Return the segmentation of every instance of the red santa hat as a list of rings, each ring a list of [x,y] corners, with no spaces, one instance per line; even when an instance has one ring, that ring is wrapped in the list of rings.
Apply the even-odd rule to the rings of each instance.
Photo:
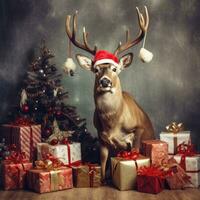
[[[119,59],[113,54],[107,51],[103,50],[98,50],[100,51],[97,51],[94,57],[93,63],[94,61],[94,67],[100,64],[110,63],[111,64],[117,67],[119,67]]]

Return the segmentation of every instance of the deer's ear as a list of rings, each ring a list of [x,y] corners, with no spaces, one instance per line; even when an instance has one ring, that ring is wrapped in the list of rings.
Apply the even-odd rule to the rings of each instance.
[[[92,60],[89,58],[85,56],[78,54],[77,53],[76,57],[79,64],[82,68],[86,69],[91,71],[92,65]]]
[[[122,69],[126,68],[127,67],[132,63],[133,57],[133,53],[130,53],[126,54],[120,58],[120,64]]]

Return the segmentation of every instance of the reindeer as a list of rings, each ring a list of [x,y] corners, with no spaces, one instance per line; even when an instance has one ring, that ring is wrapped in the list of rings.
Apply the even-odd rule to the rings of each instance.
[[[130,150],[134,148],[139,151],[140,147],[141,141],[155,138],[154,137],[154,131],[150,120],[147,115],[131,96],[126,92],[122,91],[120,80],[118,75],[122,70],[126,68],[132,63],[133,57],[133,53],[127,53],[118,60],[118,55],[123,52],[139,43],[144,37],[148,28],[149,22],[149,17],[147,8],[145,6],[145,18],[143,15],[137,7],[136,7],[140,30],[136,39],[131,40],[129,30],[126,31],[126,41],[123,45],[121,41],[113,54],[103,50],[97,51],[97,46],[91,48],[88,43],[88,33],[83,27],[83,43],[79,42],[76,38],[77,26],[77,11],[73,16],[73,20],[72,31],[71,28],[71,17],[69,14],[66,19],[66,32],[70,40],[75,46],[88,52],[94,56],[93,60],[80,54],[76,55],[78,61],[81,67],[95,73],[94,96],[95,105],[94,120],[94,125],[97,130],[101,146],[100,147],[102,181],[105,181],[106,162],[108,161],[109,153],[113,151]]]

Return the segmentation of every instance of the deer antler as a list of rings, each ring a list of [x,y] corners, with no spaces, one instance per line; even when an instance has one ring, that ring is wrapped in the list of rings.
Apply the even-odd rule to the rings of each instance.
[[[128,49],[137,44],[144,38],[145,34],[147,31],[149,23],[149,17],[147,8],[145,5],[145,17],[144,19],[143,15],[138,8],[139,7],[136,7],[138,18],[140,29],[139,33],[136,39],[135,39],[131,41],[130,38],[130,34],[128,29],[126,32],[126,42],[124,44],[120,44],[122,43],[120,42],[117,48],[114,52],[115,55],[117,55],[122,52]]]
[[[76,11],[76,12],[73,16],[73,30],[71,31],[70,25],[71,19],[71,15],[68,15],[66,19],[66,32],[69,38],[73,44],[79,48],[80,48],[92,54],[92,55],[96,55],[95,54],[97,50],[97,48],[98,47],[94,46],[94,49],[90,48],[88,42],[88,35],[89,33],[85,31],[85,26],[83,29],[83,44],[81,43],[77,40],[76,40],[77,24],[77,17],[78,11]]]

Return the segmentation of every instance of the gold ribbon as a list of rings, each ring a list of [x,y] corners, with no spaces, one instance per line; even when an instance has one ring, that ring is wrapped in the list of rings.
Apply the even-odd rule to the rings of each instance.
[[[171,122],[173,123],[171,123],[168,125],[166,127],[167,132],[170,132],[171,134],[171,132],[175,134],[177,134],[179,132],[184,130],[184,128],[183,123]]]

